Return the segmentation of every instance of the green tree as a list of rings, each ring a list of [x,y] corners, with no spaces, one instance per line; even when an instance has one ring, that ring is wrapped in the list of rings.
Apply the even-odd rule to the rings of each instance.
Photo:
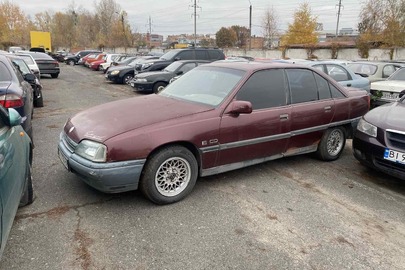
[[[312,16],[310,7],[308,3],[304,3],[294,12],[294,22],[288,25],[288,29],[286,33],[281,37],[281,45],[287,47],[294,44],[302,44],[306,45],[318,43],[317,42],[318,39],[316,31],[317,23],[317,18],[314,16]]]
[[[228,28],[222,27],[216,34],[216,40],[217,46],[222,47],[233,47],[235,43],[237,40],[237,36],[235,32],[232,28]]]

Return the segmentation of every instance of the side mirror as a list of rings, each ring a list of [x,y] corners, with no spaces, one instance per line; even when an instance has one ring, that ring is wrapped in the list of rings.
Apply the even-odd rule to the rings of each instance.
[[[405,96],[405,90],[402,90],[399,94],[399,98],[401,98]]]
[[[14,126],[20,125],[22,120],[22,118],[18,112],[14,109],[13,108],[9,108],[7,109],[1,106],[0,107],[0,117],[4,120],[5,124],[11,127]]]
[[[36,79],[36,76],[34,74],[28,73],[24,75],[24,80],[25,80],[30,83],[34,83]]]
[[[185,72],[181,71],[179,71],[175,73],[177,74],[175,75],[181,75]]]
[[[174,61],[178,61],[182,59],[180,57],[176,57],[175,56]]]
[[[356,73],[358,72],[354,73],[360,76],[365,78],[369,77],[369,75],[364,73]]]
[[[235,100],[231,102],[227,109],[225,113],[228,114],[236,115],[237,116],[241,114],[248,114],[252,113],[252,106],[251,102],[247,101],[243,101]]]

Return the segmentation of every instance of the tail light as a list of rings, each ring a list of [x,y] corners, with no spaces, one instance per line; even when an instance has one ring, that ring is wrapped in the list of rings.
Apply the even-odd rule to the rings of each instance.
[[[1,105],[6,108],[13,108],[22,107],[24,104],[22,97],[15,94],[8,94],[4,95],[0,95],[0,105]]]

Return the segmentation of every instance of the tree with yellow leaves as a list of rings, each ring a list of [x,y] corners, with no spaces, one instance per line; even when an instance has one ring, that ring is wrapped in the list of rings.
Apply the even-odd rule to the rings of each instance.
[[[298,10],[295,11],[294,16],[294,22],[288,25],[288,29],[286,33],[281,37],[281,46],[288,47],[294,44],[298,44],[303,45],[313,44],[317,43],[318,38],[316,33],[317,21],[316,17],[312,16],[310,7],[308,3],[304,3],[299,6]]]
[[[25,46],[29,44],[29,32],[30,22],[28,18],[24,14],[18,5],[13,4],[13,2],[5,1],[0,3],[0,42],[5,49],[9,46],[14,45],[23,45]]]

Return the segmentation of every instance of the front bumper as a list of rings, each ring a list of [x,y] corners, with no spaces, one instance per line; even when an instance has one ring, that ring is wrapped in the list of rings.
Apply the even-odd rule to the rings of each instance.
[[[119,83],[121,80],[119,76],[119,74],[113,75],[107,73],[105,76],[106,80],[111,81],[115,83]]]
[[[144,92],[153,92],[153,83],[149,82],[144,82],[142,83],[134,81],[131,81],[131,86],[135,89],[133,90]]]
[[[58,152],[60,160],[67,169],[80,177],[85,183],[102,192],[109,193],[118,193],[138,189],[138,186],[142,170],[146,160],[145,159],[139,160],[132,160],[120,162],[98,163],[87,160],[77,155],[67,147],[62,134],[58,146]]]
[[[384,159],[384,152],[387,147],[379,142],[376,138],[371,137],[361,132],[356,131],[353,139],[352,145],[354,157],[358,160],[364,165],[400,179],[405,180],[405,165],[387,160]]]

